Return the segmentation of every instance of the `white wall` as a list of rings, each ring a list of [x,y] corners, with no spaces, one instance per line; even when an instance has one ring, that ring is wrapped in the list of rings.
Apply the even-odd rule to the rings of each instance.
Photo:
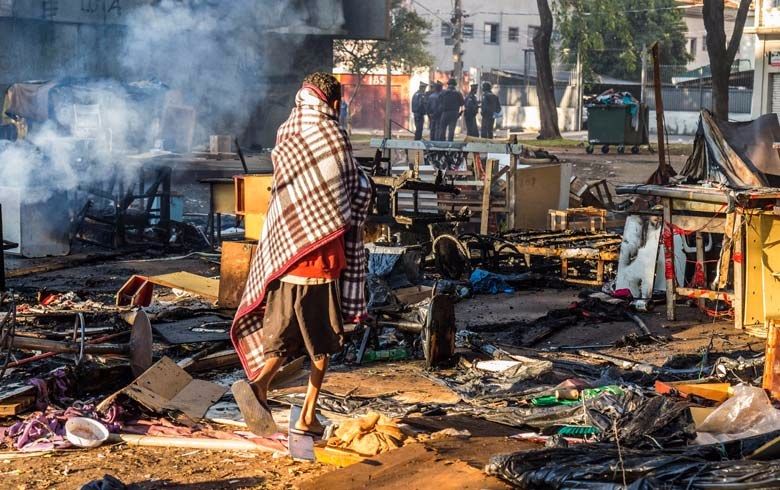
[[[463,10],[467,17],[463,23],[475,25],[473,38],[465,39],[463,44],[464,56],[464,71],[497,68],[522,70],[524,63],[523,49],[532,47],[532,43],[529,39],[529,26],[539,26],[539,19],[535,0],[463,0]],[[445,39],[442,35],[441,26],[442,22],[449,22],[453,12],[453,0],[417,0],[409,6],[433,24],[433,28],[429,37],[429,51],[434,55],[436,62],[434,68],[443,71],[453,70],[453,45],[445,45]],[[486,44],[484,40],[484,26],[486,22],[496,23],[500,25],[499,44]],[[509,28],[519,28],[519,36],[517,41],[509,41]]]
[[[693,60],[688,63],[688,69],[693,69],[705,66],[710,65],[709,56],[706,47],[706,43],[705,39],[706,31],[700,9],[691,9],[685,11],[684,18],[687,28],[686,38],[688,41],[692,38],[696,38],[696,49]],[[753,60],[754,52],[754,36],[747,34],[743,34],[740,45],[740,48],[734,60]],[[734,25],[733,17],[735,12],[727,10],[724,25],[727,37],[730,38]],[[749,14],[745,24],[746,28],[754,24],[753,15]]]

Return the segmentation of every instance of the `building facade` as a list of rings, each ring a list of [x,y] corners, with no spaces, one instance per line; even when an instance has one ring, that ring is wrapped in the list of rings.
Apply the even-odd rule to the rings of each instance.
[[[540,24],[536,0],[463,0],[464,25],[462,49],[463,53],[464,71],[472,74],[493,69],[522,70],[526,62],[526,57],[533,58],[533,37]],[[415,0],[408,5],[431,23],[433,28],[428,40],[428,47],[435,60],[434,70],[438,72],[450,72],[453,68],[453,31],[452,27],[453,5],[452,0]]]
[[[186,101],[200,110],[198,121],[214,110],[201,104],[205,98],[224,113],[223,121],[237,120],[219,105],[226,99],[238,100],[236,94],[251,94],[242,108],[240,133],[243,145],[272,146],[278,125],[286,118],[302,79],[309,71],[332,71],[332,42],[335,37],[382,38],[388,36],[389,0],[366,2],[362,0],[246,0],[226,2],[221,17],[207,33],[206,46],[199,42],[172,49],[170,39],[176,37],[177,22],[197,22],[200,10],[213,7],[213,3],[184,0],[162,3],[158,0],[0,0],[0,96],[12,84],[23,81],[74,78],[87,79],[104,78],[130,82],[143,79],[157,79],[183,94],[185,101],[191,93],[202,92],[202,99]],[[167,25],[152,17],[168,34],[151,29],[147,37],[138,25],[140,11],[165,7],[186,10]],[[129,45],[134,31],[149,43],[140,47]],[[219,134],[226,129],[215,125],[204,130]],[[144,63],[144,53],[164,63]],[[138,63],[128,63],[128,57],[134,50]],[[208,81],[215,90],[206,91]]]
[[[706,31],[702,11],[702,0],[678,0],[687,29],[686,38],[687,51],[692,58],[688,63],[687,68],[692,70],[710,65],[706,42]],[[735,63],[740,67],[740,71],[753,69],[754,45],[753,35],[743,35],[738,52],[735,58]],[[728,0],[725,4],[724,19],[724,26],[727,37],[733,32],[738,3]],[[746,28],[754,24],[754,10],[750,10],[745,24]]]
[[[755,0],[756,13],[754,26],[750,29],[746,29],[746,35],[753,34],[755,41],[755,70],[752,109],[752,116],[755,118],[763,114],[772,113],[780,113],[780,0]]]

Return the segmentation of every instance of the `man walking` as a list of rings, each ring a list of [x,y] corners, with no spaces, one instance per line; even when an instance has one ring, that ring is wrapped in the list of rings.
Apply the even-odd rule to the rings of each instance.
[[[467,135],[473,137],[479,137],[480,135],[476,119],[479,108],[479,102],[477,96],[478,84],[471,84],[469,94],[465,97],[464,113],[464,117],[467,130]]]
[[[428,97],[428,112],[430,123],[430,140],[436,141],[441,139],[440,134],[441,105],[440,100],[443,86],[440,81],[433,82],[433,92]]]
[[[423,135],[425,116],[427,113],[427,100],[428,96],[426,92],[427,84],[421,81],[418,90],[414,95],[412,99],[412,112],[414,116],[415,130],[415,140],[421,140]]]
[[[267,394],[274,376],[287,359],[307,353],[311,360],[311,374],[300,418],[294,424],[294,432],[317,435],[324,429],[316,419],[316,405],[330,355],[341,350],[344,321],[353,322],[365,312],[363,227],[372,193],[371,183],[354,159],[348,135],[337,126],[341,86],[331,74],[315,73],[306,77],[288,120],[278,129],[276,145],[272,153],[274,170],[271,200],[257,249],[253,258],[243,297],[231,329],[231,338],[249,380],[233,383],[232,392],[250,430],[258,435],[270,435],[277,430],[267,403]]]
[[[482,85],[483,94],[481,108],[482,121],[481,134],[481,138],[493,139],[494,124],[496,115],[500,113],[501,109],[501,105],[497,96],[492,93],[492,87],[490,83],[484,82]]]
[[[448,88],[439,96],[439,100],[442,111],[440,122],[440,130],[441,140],[454,141],[454,135],[458,120],[460,116],[460,111],[464,104],[464,98],[461,92],[457,90],[457,81],[451,78],[448,82]]]

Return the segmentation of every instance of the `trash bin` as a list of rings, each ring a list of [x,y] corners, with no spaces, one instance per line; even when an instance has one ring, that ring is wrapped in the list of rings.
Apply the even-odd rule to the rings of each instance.
[[[648,144],[648,125],[649,109],[643,104],[639,104],[639,115],[636,127],[634,127],[632,112],[633,105],[592,105],[586,106],[588,113],[588,144],[586,152],[592,154],[596,145],[601,145],[601,152],[605,154],[609,152],[610,145],[616,145],[618,153],[624,153],[626,146],[630,146],[632,154],[638,154],[639,146]]]

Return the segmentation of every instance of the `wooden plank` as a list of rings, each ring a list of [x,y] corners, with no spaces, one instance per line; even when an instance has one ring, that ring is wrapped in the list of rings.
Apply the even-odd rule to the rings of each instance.
[[[485,179],[482,198],[481,213],[480,233],[484,235],[488,234],[489,223],[490,219],[490,210],[491,190],[493,178],[493,172],[496,161],[492,159],[488,159],[486,163]]]
[[[208,300],[216,302],[219,297],[219,280],[210,278],[187,272],[182,271],[163,275],[149,277],[148,282],[165,287],[179,289],[202,297]]]
[[[734,299],[732,304],[734,309],[735,325],[736,329],[743,329],[745,324],[744,315],[745,308],[744,304],[745,298],[745,248],[744,244],[745,238],[745,221],[744,216],[741,212],[737,212],[735,225],[738,235],[734,240],[732,258],[733,270]]]
[[[219,295],[218,305],[223,308],[236,308],[239,306],[249,272],[252,257],[257,246],[255,241],[233,242],[227,241],[222,243],[220,266]]]
[[[698,288],[677,287],[676,289],[678,297],[684,297],[694,299],[698,299],[702,301],[705,299],[714,300],[727,301],[731,302],[735,296],[732,293]]]
[[[667,312],[667,319],[673,322],[676,318],[675,303],[675,289],[676,281],[675,276],[673,243],[671,246],[664,246],[664,257],[667,264],[667,268],[672,270],[671,277],[666,277],[667,288],[666,292]],[[662,198],[663,210],[663,228],[662,233],[665,234],[671,232],[671,228],[673,223],[672,218],[672,214],[673,206],[671,198]],[[662,234],[662,242],[665,242]]]
[[[0,417],[14,416],[24,411],[35,403],[36,397],[35,395],[24,395],[11,398],[11,399],[3,401],[0,405]]]

